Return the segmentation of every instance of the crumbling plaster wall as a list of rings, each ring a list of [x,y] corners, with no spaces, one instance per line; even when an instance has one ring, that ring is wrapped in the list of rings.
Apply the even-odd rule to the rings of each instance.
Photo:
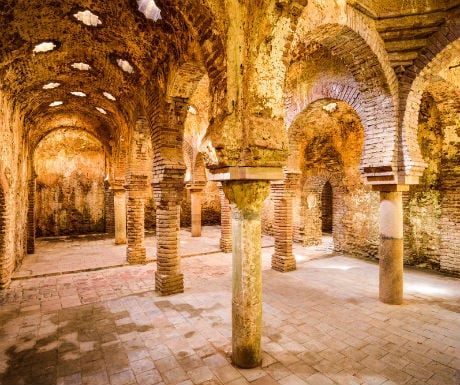
[[[460,270],[460,172],[460,107],[457,95],[443,98],[443,103],[438,103],[429,92],[424,92],[419,112],[418,139],[422,156],[427,165],[418,185],[411,186],[410,191],[404,195],[405,255],[405,262],[411,264],[437,269],[458,274]],[[436,94],[436,87],[430,90]]]
[[[0,212],[0,288],[6,287],[10,284],[11,275],[16,266],[20,264],[26,253],[26,228],[28,199],[27,178],[27,157],[28,153],[23,141],[23,122],[18,111],[0,94]]]
[[[35,153],[35,168],[37,175],[36,214],[36,236],[52,236],[101,232],[105,232],[105,217],[104,213],[105,201],[105,190],[104,181],[106,169],[105,164],[105,155],[102,145],[94,138],[85,132],[76,130],[60,130],[54,132],[45,138],[39,145]]]
[[[358,168],[362,151],[364,135],[363,128],[355,111],[347,104],[338,100],[324,99],[314,103],[295,120],[291,129],[300,131],[296,137],[299,142],[300,154],[299,166],[302,173],[299,190],[294,205],[294,239],[305,245],[320,244],[322,231],[321,212],[321,193],[326,182],[331,183],[333,195],[333,234],[335,250],[366,257],[376,257],[378,245],[378,193],[372,192],[370,186],[364,185]],[[273,202],[270,197],[265,203],[263,213],[264,232],[271,233],[273,224]]]

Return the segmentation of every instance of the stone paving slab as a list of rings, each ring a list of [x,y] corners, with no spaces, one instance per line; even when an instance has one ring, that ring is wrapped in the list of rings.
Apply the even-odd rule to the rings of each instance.
[[[378,265],[332,252],[327,244],[321,247],[296,249],[298,269],[288,274],[270,270],[270,260],[274,248],[264,248],[262,253],[263,273],[263,361],[261,367],[245,370],[233,367],[230,361],[231,339],[231,253],[218,253],[182,259],[182,268],[185,278],[185,293],[161,298],[154,290],[155,264],[122,267],[81,273],[17,280],[6,290],[0,292],[0,385],[38,384],[87,385],[155,384],[296,385],[359,384],[456,385],[460,384],[460,280],[432,273],[409,269],[405,270],[405,303],[399,307],[378,302]]]

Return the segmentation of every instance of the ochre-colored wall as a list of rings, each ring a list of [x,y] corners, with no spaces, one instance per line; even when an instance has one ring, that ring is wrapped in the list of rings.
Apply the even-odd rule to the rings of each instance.
[[[37,236],[52,236],[101,232],[105,232],[104,209],[104,195],[105,155],[101,144],[89,135],[77,130],[62,130],[51,134],[40,143],[35,154],[35,165],[37,174],[36,215],[36,230]]]

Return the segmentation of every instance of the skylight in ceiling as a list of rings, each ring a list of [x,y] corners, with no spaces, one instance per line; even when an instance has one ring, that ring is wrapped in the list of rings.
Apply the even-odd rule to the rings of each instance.
[[[36,53],[47,52],[52,50],[57,47],[55,46],[57,45],[52,42],[43,42],[41,43],[36,45],[33,50],[33,53]]]
[[[71,64],[71,67],[75,69],[77,69],[83,71],[87,71],[91,69],[91,66],[85,63],[79,62],[77,63],[75,63]]]
[[[161,11],[156,5],[154,0],[137,0],[138,6],[139,11],[143,13],[145,17],[150,19],[154,21],[155,22],[160,19],[161,19]]]
[[[130,73],[130,74],[134,72],[134,69],[129,62],[123,59],[117,59],[117,63],[120,68],[125,72]]]
[[[49,104],[50,107],[55,107],[63,104],[63,101],[55,101]]]
[[[100,113],[105,115],[106,114],[108,113],[102,108],[100,107],[95,107],[97,111],[101,112]]]
[[[56,88],[60,86],[60,83],[56,82],[51,82],[46,84],[41,88],[46,89],[52,89]]]
[[[86,94],[80,91],[71,91],[70,93],[75,96],[84,97],[86,97]]]
[[[107,92],[103,92],[103,94],[106,98],[110,100],[115,101],[116,99],[113,95]]]
[[[84,10],[86,11],[81,11],[74,14],[73,16],[84,24],[88,26],[97,26],[101,24],[102,24],[102,22],[97,15],[93,14],[90,10]]]

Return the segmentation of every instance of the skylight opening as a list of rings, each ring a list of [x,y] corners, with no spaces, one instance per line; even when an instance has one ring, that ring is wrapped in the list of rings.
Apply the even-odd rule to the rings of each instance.
[[[125,72],[132,74],[134,71],[134,69],[129,62],[123,59],[117,59],[117,63],[120,68]]]
[[[189,105],[188,110],[188,112],[194,115],[198,114],[197,113],[196,109],[191,105]]]
[[[63,104],[63,101],[55,101],[49,104],[50,107],[55,107]]]
[[[103,108],[99,107],[95,107],[97,111],[101,113],[102,114],[106,115],[107,113]]]
[[[71,64],[71,67],[78,70],[85,71],[89,71],[91,68],[92,67],[88,64],[81,62],[77,62],[79,63],[75,63]]]
[[[86,97],[86,94],[80,91],[71,91],[70,93],[75,96],[84,97]]]
[[[34,47],[33,52],[34,54],[37,53],[47,52],[55,49],[57,45],[52,42],[43,42],[39,44],[38,44]]]
[[[83,11],[81,11],[74,14],[73,16],[84,24],[88,26],[93,26],[95,27],[102,24],[102,22],[97,15],[93,14],[91,11],[87,10]]]
[[[116,99],[113,95],[107,92],[103,92],[103,94],[106,98],[110,100],[115,101]]]
[[[161,11],[156,4],[154,0],[137,0],[138,6],[139,11],[143,13],[145,17],[150,19],[154,21],[155,22],[160,19],[161,19]]]
[[[46,89],[52,89],[56,88],[60,86],[60,83],[56,82],[51,82],[46,84],[41,88]]]

